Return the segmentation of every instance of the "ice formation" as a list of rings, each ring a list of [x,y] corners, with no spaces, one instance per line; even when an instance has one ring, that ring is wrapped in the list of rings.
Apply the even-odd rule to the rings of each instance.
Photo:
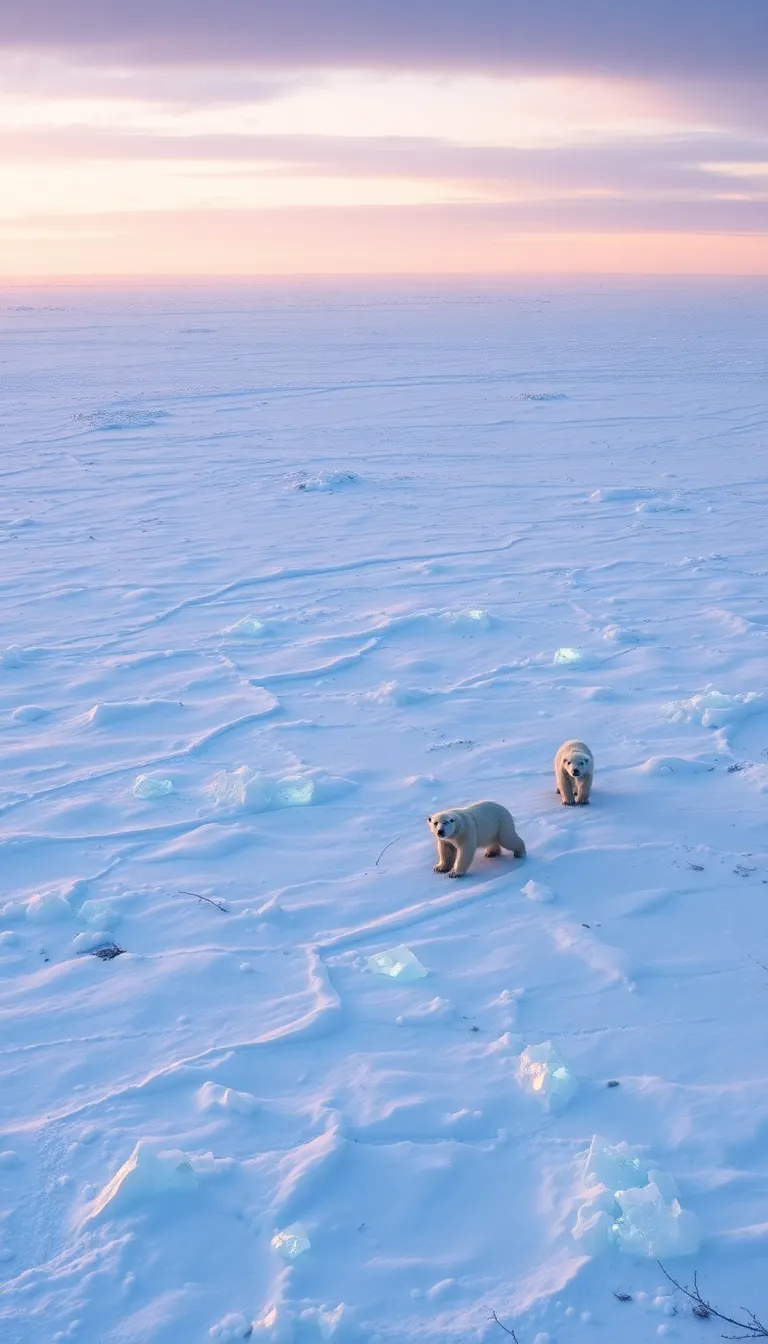
[[[626,1142],[613,1145],[597,1134],[593,1139],[584,1164],[584,1179],[587,1186],[586,1195],[579,1209],[572,1234],[588,1255],[598,1255],[613,1247],[628,1255],[651,1259],[664,1259],[693,1254],[700,1245],[700,1229],[696,1217],[681,1206],[677,1187],[672,1177],[665,1173],[648,1167]]]
[[[595,1134],[588,1151],[584,1167],[584,1178],[588,1185],[606,1186],[611,1190],[626,1189],[647,1184],[648,1180],[648,1169],[640,1157],[636,1155],[628,1144],[623,1141],[613,1146],[601,1136]]]
[[[213,779],[210,788],[217,806],[243,809],[250,812],[260,812],[275,808],[306,806],[317,800],[318,783],[327,797],[351,787],[350,782],[331,778],[317,771],[272,778],[264,774],[251,772],[247,766],[242,766],[232,771],[220,771]]]
[[[133,786],[133,795],[142,800],[151,800],[166,796],[173,792],[173,784],[171,780],[145,774],[139,774]]]
[[[401,945],[391,950],[375,954],[368,958],[367,964],[369,969],[386,976],[403,981],[413,981],[427,976],[427,971],[407,946]]]
[[[692,1213],[682,1208],[677,1198],[668,1199],[657,1183],[652,1181],[644,1187],[616,1191],[616,1202],[621,1212],[612,1227],[613,1238],[620,1251],[633,1256],[658,1260],[694,1254],[698,1250],[701,1239],[698,1221]]]
[[[285,777],[277,782],[274,789],[275,806],[303,806],[311,803],[314,795],[314,784],[312,780],[298,775]]]
[[[264,776],[252,773],[245,765],[231,771],[221,771],[216,774],[210,787],[217,806],[234,807],[249,807],[253,810],[262,810],[268,807],[271,797],[271,792],[268,782]]]
[[[571,665],[579,663],[583,661],[584,655],[579,649],[568,647],[562,647],[557,649],[554,655],[553,662],[556,665]]]
[[[294,1260],[310,1249],[311,1244],[307,1235],[306,1230],[302,1224],[297,1222],[282,1230],[276,1232],[271,1241],[272,1248],[284,1259],[290,1261]]]
[[[157,1195],[173,1191],[195,1189],[198,1184],[197,1177],[187,1155],[179,1150],[162,1150],[146,1140],[141,1140],[127,1160],[90,1206],[87,1216],[89,1221],[106,1211],[117,1216],[134,1204]]]
[[[471,628],[488,629],[492,624],[492,619],[487,611],[481,608],[471,607],[463,609],[446,611],[442,613],[442,619],[448,624],[454,626],[466,626]]]
[[[265,633],[266,627],[264,623],[253,615],[248,615],[227,628],[224,633],[233,636],[247,638],[257,638],[261,636]]]
[[[521,1086],[530,1091],[550,1110],[562,1109],[570,1103],[577,1091],[577,1083],[555,1050],[551,1042],[545,1042],[539,1045],[527,1047],[520,1056],[517,1078]]]
[[[717,690],[711,685],[689,699],[669,702],[662,707],[666,717],[676,723],[699,722],[703,728],[718,728],[764,708],[768,697],[766,693],[753,691],[728,695]]]
[[[298,1311],[283,1304],[270,1307],[261,1318],[253,1323],[253,1338],[269,1340],[271,1344],[317,1344],[327,1341],[356,1340],[360,1337],[354,1327],[348,1306],[342,1302],[333,1309],[327,1306],[309,1307]]]

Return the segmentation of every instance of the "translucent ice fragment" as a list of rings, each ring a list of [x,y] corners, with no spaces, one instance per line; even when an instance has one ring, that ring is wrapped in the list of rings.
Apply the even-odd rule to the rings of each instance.
[[[248,615],[235,623],[224,632],[228,634],[246,638],[257,638],[264,634],[265,630],[264,623],[252,615]]]
[[[274,803],[274,796],[272,784],[267,777],[262,774],[256,773],[248,778],[244,777],[242,793],[242,802],[246,811],[255,812],[260,812],[268,809]]]
[[[288,776],[278,782],[275,792],[275,803],[280,806],[300,806],[307,805],[312,802],[314,791],[314,782],[300,776]]]
[[[245,800],[245,791],[248,771],[246,766],[230,772],[221,771],[216,774],[211,784],[211,788],[216,804],[233,806],[242,805]]]
[[[153,800],[167,795],[173,792],[173,781],[144,774],[140,774],[134,783],[133,792],[136,797],[143,800]]]
[[[562,1109],[570,1103],[577,1091],[576,1081],[556,1052],[551,1042],[545,1042],[539,1045],[527,1047],[520,1056],[517,1078],[520,1084],[539,1098],[548,1110]]]
[[[575,648],[567,647],[563,647],[558,649],[555,653],[553,661],[554,665],[564,665],[575,664],[583,660],[583,655],[581,651]]]
[[[106,1210],[119,1215],[126,1209],[147,1198],[173,1191],[196,1188],[199,1183],[186,1154],[178,1150],[158,1150],[151,1144],[143,1140],[136,1145],[132,1154],[97,1197],[87,1214],[88,1220],[93,1219]]]
[[[679,1190],[673,1177],[666,1172],[655,1170],[651,1170],[648,1174],[648,1182],[656,1185],[663,1197],[668,1203],[673,1201],[679,1199]]]
[[[656,1183],[650,1183],[642,1189],[635,1188],[616,1191],[616,1201],[622,1214],[613,1224],[612,1233],[619,1250],[629,1255],[658,1260],[695,1254],[700,1244],[700,1229],[696,1216],[682,1208],[677,1198],[667,1202]]]
[[[444,618],[449,624],[457,626],[466,625],[487,629],[491,626],[492,622],[488,612],[483,609],[471,607],[463,609],[444,612]]]
[[[648,1181],[648,1170],[641,1158],[637,1156],[625,1141],[613,1145],[601,1136],[594,1135],[585,1160],[584,1175],[586,1183],[607,1186],[611,1191],[645,1186]]]
[[[287,1228],[276,1233],[273,1237],[271,1242],[272,1248],[286,1260],[291,1261],[296,1259],[310,1248],[310,1242],[305,1229],[301,1223],[294,1223]]]
[[[388,951],[376,954],[368,958],[367,964],[369,969],[394,979],[405,981],[412,981],[427,976],[427,971],[407,946],[401,945]]]
[[[211,787],[215,802],[219,806],[241,808],[253,812],[268,810],[273,801],[273,790],[269,780],[261,774],[252,774],[246,765],[230,772],[221,771],[214,777]]]
[[[614,1243],[613,1227],[616,1215],[615,1195],[606,1187],[602,1186],[594,1189],[589,1200],[579,1208],[576,1222],[572,1230],[573,1239],[579,1242],[586,1255],[595,1256],[608,1250]]]

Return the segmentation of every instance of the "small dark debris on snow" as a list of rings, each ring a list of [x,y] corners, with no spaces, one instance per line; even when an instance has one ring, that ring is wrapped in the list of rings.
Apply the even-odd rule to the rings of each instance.
[[[607,1082],[607,1088],[615,1088],[620,1086],[620,1081],[616,1079],[612,1079]]]
[[[479,1032],[479,1027],[475,1025],[473,1025],[469,1028],[471,1032],[475,1033]]]
[[[628,1302],[633,1300],[632,1295],[627,1293],[621,1292],[614,1292],[614,1296],[618,1301],[623,1303]]]
[[[745,767],[744,763],[733,763],[727,767],[727,773],[734,773],[743,771]]]
[[[110,942],[88,950],[84,955],[91,955],[103,961],[110,961],[125,953],[125,949],[123,949],[114,942]]]
[[[693,1315],[701,1319],[709,1319],[711,1312],[703,1303],[696,1302],[692,1307],[692,1311]]]
[[[693,871],[700,872],[704,871],[704,866],[699,864],[689,863],[688,868]]]
[[[742,864],[737,864],[733,870],[733,874],[745,878],[749,876],[757,870],[753,867],[748,867]]]
[[[589,929],[592,927],[587,923],[582,923],[582,927],[587,928],[585,929]]]

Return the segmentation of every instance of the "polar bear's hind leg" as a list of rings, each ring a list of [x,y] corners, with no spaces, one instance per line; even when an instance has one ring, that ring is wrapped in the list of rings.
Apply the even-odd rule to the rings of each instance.
[[[501,818],[499,840],[504,849],[510,850],[517,859],[525,856],[526,851],[524,842],[517,832],[512,817],[508,816]]]

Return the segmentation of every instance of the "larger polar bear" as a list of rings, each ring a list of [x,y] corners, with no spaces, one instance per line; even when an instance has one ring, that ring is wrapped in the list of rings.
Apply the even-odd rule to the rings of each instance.
[[[497,857],[503,848],[509,850],[519,859],[525,856],[525,844],[517,832],[513,818],[507,809],[501,805],[490,801],[480,801],[460,808],[441,811],[428,817],[428,823],[437,843],[438,862],[433,871],[447,874],[452,878],[462,877],[468,871],[478,847],[485,846],[485,857]]]

